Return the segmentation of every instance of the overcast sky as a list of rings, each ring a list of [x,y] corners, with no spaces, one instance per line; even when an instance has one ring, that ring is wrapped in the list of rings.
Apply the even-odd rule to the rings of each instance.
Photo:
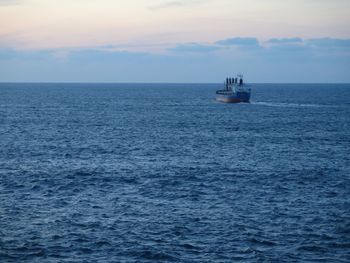
[[[182,0],[174,1],[150,0],[0,0],[0,81],[65,81],[110,82],[221,82],[224,77],[239,72],[244,72],[248,81],[255,82],[350,82],[350,1],[346,0]]]

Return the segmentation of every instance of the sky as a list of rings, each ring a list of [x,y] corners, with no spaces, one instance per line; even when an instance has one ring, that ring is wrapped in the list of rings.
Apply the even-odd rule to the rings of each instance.
[[[350,0],[157,0],[0,0],[0,82],[197,82],[221,82],[225,77],[242,72],[248,82],[280,82],[303,83],[315,82],[350,83]]]

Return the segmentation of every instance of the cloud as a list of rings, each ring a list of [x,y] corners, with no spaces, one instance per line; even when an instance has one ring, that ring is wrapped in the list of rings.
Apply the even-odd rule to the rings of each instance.
[[[271,39],[270,40],[266,42],[268,43],[277,44],[283,44],[298,43],[302,43],[303,41],[303,39],[299,38],[273,38]]]
[[[141,59],[148,55],[146,54],[148,53],[141,53],[122,51],[110,51],[106,50],[90,49],[87,49],[83,50],[78,50],[70,51],[68,54],[69,59],[73,61],[93,61],[106,62],[111,61],[126,60]]]
[[[280,41],[271,45],[259,45],[255,38],[236,38],[226,42],[225,46],[214,43],[182,43],[176,45],[172,48],[164,47],[164,52],[160,54],[132,51],[124,44],[125,51],[116,50],[114,45],[85,48],[22,51],[13,49],[0,48],[0,81],[59,81],[132,82],[215,82],[233,72],[245,72],[249,77],[249,81],[264,82],[320,82],[332,80],[342,82],[350,82],[350,40],[326,38],[320,39],[308,39],[292,41],[288,40]]]
[[[168,49],[170,51],[180,53],[206,53],[215,51],[221,48],[218,47],[213,45],[206,45],[195,43],[187,43],[185,44],[180,44],[175,47]]]
[[[177,1],[174,1],[170,2],[166,2],[161,4],[155,5],[150,6],[149,8],[153,10],[163,9],[175,7],[180,7],[185,5],[185,3],[183,2]]]
[[[258,46],[259,44],[259,40],[258,42],[257,38],[250,37],[248,38],[243,38],[238,37],[234,38],[230,38],[222,40],[217,41],[216,44],[220,45],[224,45],[229,46],[229,45],[242,46]]]
[[[16,51],[12,49],[3,48],[1,49],[0,47],[0,60],[10,59],[16,57],[17,53]]]
[[[307,44],[313,46],[319,47],[334,48],[350,48],[350,39],[345,39],[327,38],[318,38],[316,39],[311,39],[307,40]]]
[[[327,57],[330,59],[349,59],[350,53],[350,39],[326,38],[305,39],[297,38],[284,38],[280,39],[271,39],[265,43],[273,45],[267,45],[263,48],[270,56],[272,58],[287,58],[291,60],[296,60],[304,58],[312,58]]]
[[[54,57],[55,51],[53,50],[38,50],[24,51],[8,48],[0,48],[0,60],[15,60],[32,61],[36,61],[41,60],[50,59]]]
[[[181,0],[177,0],[179,1],[167,1],[163,3],[153,5],[149,6],[149,9],[154,10],[166,9],[171,8],[175,8],[187,6],[195,6],[206,2],[213,1],[211,0],[185,0],[187,1]]]
[[[20,4],[21,0],[0,0],[0,6],[5,6],[16,5]]]

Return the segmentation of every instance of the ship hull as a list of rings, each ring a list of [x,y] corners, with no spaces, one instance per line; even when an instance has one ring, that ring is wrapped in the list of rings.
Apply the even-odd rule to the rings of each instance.
[[[246,92],[238,92],[240,93],[224,94],[217,94],[216,99],[217,101],[227,103],[249,103],[250,101],[250,93]]]

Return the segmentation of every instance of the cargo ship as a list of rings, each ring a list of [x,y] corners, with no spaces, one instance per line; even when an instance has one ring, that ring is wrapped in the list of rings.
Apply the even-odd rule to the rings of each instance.
[[[221,102],[230,103],[250,103],[251,89],[248,85],[243,82],[243,76],[244,75],[240,74],[235,78],[226,78],[226,80],[224,84],[224,89],[216,91],[216,100]]]

